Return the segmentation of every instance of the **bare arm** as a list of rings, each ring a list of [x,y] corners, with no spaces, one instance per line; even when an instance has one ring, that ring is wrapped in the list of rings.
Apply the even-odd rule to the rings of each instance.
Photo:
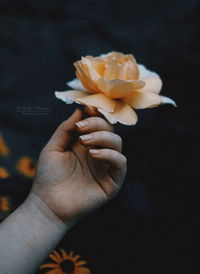
[[[116,195],[120,188],[124,179],[126,172],[126,158],[121,154],[122,144],[121,138],[117,135],[113,133],[113,127],[103,119],[99,117],[91,117],[84,120],[80,123],[82,116],[81,110],[76,110],[73,115],[59,126],[47,144],[41,152],[38,163],[36,176],[30,193],[25,202],[6,219],[0,224],[0,273],[9,274],[13,273],[18,274],[27,274],[34,273],[39,266],[63,237],[66,232],[81,218],[85,215],[95,210]],[[85,137],[73,138],[75,131]]]

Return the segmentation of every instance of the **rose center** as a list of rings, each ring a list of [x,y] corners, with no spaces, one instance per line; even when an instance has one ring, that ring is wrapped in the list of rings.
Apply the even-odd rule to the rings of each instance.
[[[74,262],[70,260],[66,260],[62,262],[61,265],[62,270],[67,273],[73,273],[73,272],[75,268]]]

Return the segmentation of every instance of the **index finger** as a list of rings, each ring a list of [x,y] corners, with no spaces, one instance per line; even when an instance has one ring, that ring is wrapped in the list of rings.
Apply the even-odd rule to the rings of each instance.
[[[78,122],[76,122],[76,127],[78,132],[79,131],[81,133],[86,133],[98,131],[108,131],[112,132],[114,131],[114,127],[107,121],[103,118],[99,117],[90,117],[88,118],[87,118]]]

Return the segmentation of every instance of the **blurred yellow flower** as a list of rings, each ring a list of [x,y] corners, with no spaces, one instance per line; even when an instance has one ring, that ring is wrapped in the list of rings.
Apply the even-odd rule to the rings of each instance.
[[[3,167],[0,167],[0,179],[4,179],[10,177],[10,175],[7,170]]]
[[[126,55],[118,52],[110,52],[110,53],[96,57],[89,56],[83,57],[78,61],[74,63],[77,78],[67,83],[73,90],[69,90],[62,92],[55,91],[55,96],[60,99],[69,104],[75,102],[92,107],[94,107],[112,124],[119,122],[126,125],[134,125],[137,121],[137,116],[134,109],[140,109],[156,107],[161,104],[168,103],[176,106],[175,102],[171,99],[167,97],[159,95],[162,85],[162,81],[157,73],[150,71],[144,66],[137,63],[133,55],[129,54]]]
[[[84,265],[88,264],[87,263],[86,261],[79,261],[77,260],[81,257],[78,255],[73,255],[73,254],[72,250],[69,254],[65,251],[66,250],[60,249],[60,253],[55,250],[53,250],[53,252],[48,256],[56,263],[50,263],[44,264],[40,266],[40,269],[47,268],[54,268],[51,270],[46,272],[46,274],[91,274],[91,273],[90,269],[86,268]]]
[[[6,144],[4,139],[2,135],[0,135],[0,156],[7,157],[9,155],[10,151],[7,145]]]
[[[9,198],[4,196],[0,196],[0,210],[5,212],[9,211],[10,207],[10,199]]]
[[[24,175],[26,177],[30,177],[30,178],[34,177],[35,173],[36,173],[36,169],[35,164],[32,158],[24,156],[25,157],[22,157],[17,161],[16,168],[20,174]]]

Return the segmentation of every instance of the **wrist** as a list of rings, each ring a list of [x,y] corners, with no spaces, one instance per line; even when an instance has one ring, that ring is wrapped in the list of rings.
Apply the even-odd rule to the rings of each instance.
[[[1,224],[0,245],[4,247],[2,252],[0,252],[1,261],[0,266],[0,273],[18,273],[22,274],[29,273],[34,273],[39,266],[57,245],[69,229],[69,226],[57,217],[37,195],[30,193],[24,203],[9,215]],[[12,264],[10,264],[7,258],[9,253],[9,258],[13,258]]]
[[[72,224],[63,222],[44,201],[36,194],[32,192],[30,192],[28,196],[24,202],[22,206],[32,214],[34,218],[36,218],[40,219],[44,223],[48,224],[52,227],[53,227],[58,230],[57,231],[61,230],[60,231],[65,233],[67,231],[72,227]]]

